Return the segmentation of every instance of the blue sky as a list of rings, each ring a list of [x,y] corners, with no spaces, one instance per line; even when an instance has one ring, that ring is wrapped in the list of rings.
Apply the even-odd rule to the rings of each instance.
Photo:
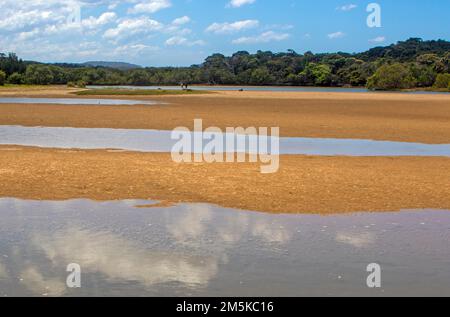
[[[377,45],[386,45],[412,37],[421,37],[425,39],[450,39],[450,0],[378,0],[381,10],[381,27],[369,28],[366,21],[369,14],[366,10],[367,5],[375,1],[351,0],[128,0],[117,1],[97,0],[0,0],[0,51],[6,52],[11,51],[18,53],[23,58],[48,62],[80,62],[91,60],[126,61],[146,66],[177,66],[201,63],[206,56],[216,52],[228,54],[241,50],[253,52],[259,50],[285,51],[290,48],[302,53],[309,50],[316,52],[333,52],[337,51],[358,52]]]

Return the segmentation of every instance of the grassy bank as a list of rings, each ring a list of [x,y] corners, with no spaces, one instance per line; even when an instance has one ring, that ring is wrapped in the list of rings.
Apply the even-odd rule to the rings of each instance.
[[[92,89],[76,92],[74,94],[81,96],[104,96],[108,95],[108,96],[112,95],[123,96],[147,96],[147,95],[151,96],[174,95],[192,95],[205,94],[212,93],[207,91],[193,90],[138,90],[116,89]]]

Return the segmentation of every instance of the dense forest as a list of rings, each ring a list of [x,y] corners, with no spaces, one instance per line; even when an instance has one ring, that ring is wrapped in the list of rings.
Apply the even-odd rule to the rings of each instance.
[[[124,70],[102,67],[90,67],[80,64],[46,64],[24,61],[14,54],[0,54],[0,84],[65,84],[81,87],[87,85],[177,85],[181,83],[194,84],[231,85],[281,85],[304,86],[365,86],[371,89],[385,90],[434,87],[436,89],[450,89],[450,42],[445,40],[427,41],[417,38],[413,38],[385,47],[377,47],[361,53],[334,53],[314,54],[310,52],[299,54],[292,50],[282,53],[273,53],[269,51],[259,51],[253,55],[243,50],[228,57],[221,54],[215,54],[207,58],[203,64],[186,67],[153,67]]]

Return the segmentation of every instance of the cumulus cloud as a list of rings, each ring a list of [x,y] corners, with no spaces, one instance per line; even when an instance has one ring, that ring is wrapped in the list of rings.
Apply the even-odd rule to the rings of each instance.
[[[327,35],[329,39],[337,39],[345,37],[346,34],[340,31],[332,33],[331,33]]]
[[[24,32],[20,32],[17,37],[18,41],[25,41],[29,39],[31,39],[39,34],[40,30],[37,28],[32,29],[34,30]]]
[[[138,34],[147,34],[151,32],[157,31],[162,29],[163,25],[159,22],[144,16],[139,18],[131,19],[126,19],[122,21],[114,28],[109,29],[104,33],[104,37],[108,39],[119,39],[132,36]]]
[[[51,11],[42,11],[38,10],[24,11],[20,10],[12,14],[7,14],[1,15],[0,24],[0,29],[11,31],[23,29],[27,27],[31,27],[40,25],[50,21],[57,22],[59,20],[57,15]],[[8,10],[5,11],[8,12]]]
[[[259,21],[257,20],[245,20],[241,21],[237,21],[232,23],[224,22],[226,23],[214,23],[209,26],[206,30],[206,32],[211,32],[217,34],[228,34],[254,28],[259,26]]]
[[[0,45],[3,51],[16,52],[21,58],[46,62],[81,62],[87,59],[125,59],[138,63],[147,63],[150,55],[154,56],[158,55],[158,48],[166,43],[161,36],[174,37],[179,37],[168,42],[188,47],[205,44],[199,39],[190,40],[188,35],[193,33],[191,29],[185,27],[192,21],[189,16],[181,16],[173,20],[162,21],[152,18],[149,14],[168,8],[173,5],[171,0],[47,0],[1,0],[0,19]],[[120,7],[126,10],[116,11]]]
[[[197,40],[191,41],[184,37],[179,36],[175,36],[170,38],[164,43],[168,46],[188,46],[205,45],[205,42],[201,40]]]
[[[172,21],[172,24],[175,25],[183,25],[189,23],[191,21],[190,17],[186,16],[182,16],[184,17],[177,18]]]
[[[103,25],[113,22],[117,19],[117,15],[113,12],[105,12],[97,18],[93,17],[92,16],[88,18],[81,21],[81,25],[90,28],[96,28]]]
[[[290,36],[290,34],[286,33],[279,33],[271,31],[268,31],[256,36],[250,37],[243,37],[236,39],[231,42],[234,44],[251,44],[266,43],[276,41],[280,41],[287,40]]]
[[[165,9],[171,7],[172,5],[170,0],[146,0],[148,1],[143,1],[136,4],[133,8],[129,9],[129,11],[128,12],[133,14],[140,13],[154,13],[163,9]]]
[[[117,47],[113,52],[113,56],[137,56],[142,53],[151,52],[159,50],[159,47],[155,46],[148,45],[142,44],[136,43],[138,44],[128,44],[121,46]]]
[[[237,8],[241,7],[248,4],[252,4],[256,2],[256,0],[231,0],[228,5],[228,7]]]

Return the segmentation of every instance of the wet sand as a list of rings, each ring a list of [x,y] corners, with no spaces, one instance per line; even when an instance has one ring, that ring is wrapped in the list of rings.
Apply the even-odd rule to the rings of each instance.
[[[63,200],[75,198],[84,198],[103,201],[108,200],[134,199],[157,200],[165,203],[196,202],[209,203],[231,208],[278,213],[314,213],[327,214],[366,211],[395,211],[407,209],[450,209],[450,158],[371,158],[282,156],[279,174],[260,175],[259,164],[174,164],[168,154],[137,153],[129,152],[121,153],[98,150],[89,151],[45,149],[8,146],[0,146],[0,196],[42,200]]]
[[[194,118],[204,119],[204,126],[217,126],[221,128],[241,126],[271,127],[280,126],[282,137],[348,138],[414,142],[436,144],[450,143],[450,95],[413,95],[393,93],[330,93],[278,92],[217,92],[200,96],[166,96],[162,97],[146,96],[127,96],[126,99],[147,100],[158,100],[170,103],[169,105],[135,106],[92,106],[26,105],[4,104],[0,105],[0,125],[6,125],[103,128],[153,129],[170,130],[180,126],[192,127]],[[64,96],[77,97],[69,94],[77,90],[58,87],[50,87],[46,89],[0,89],[0,97],[59,97]],[[123,96],[103,96],[98,98],[123,99]]]

